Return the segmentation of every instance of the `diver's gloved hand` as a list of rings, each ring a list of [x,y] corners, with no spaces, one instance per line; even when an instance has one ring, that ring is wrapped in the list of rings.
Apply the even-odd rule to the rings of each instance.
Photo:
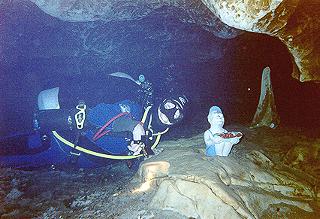
[[[139,141],[131,141],[130,145],[128,145],[128,149],[133,152],[133,155],[137,155],[140,154],[140,153],[145,146],[145,144],[143,142]]]

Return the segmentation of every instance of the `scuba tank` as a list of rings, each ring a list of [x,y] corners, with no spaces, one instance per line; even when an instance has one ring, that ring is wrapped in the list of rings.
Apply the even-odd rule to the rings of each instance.
[[[79,111],[82,111],[84,113],[85,108],[81,107],[78,110],[78,106],[85,106],[84,102],[79,103],[76,107],[70,110],[60,108],[61,104],[61,98],[59,98],[59,91],[60,91],[59,87],[55,87],[55,88],[44,90],[39,93],[38,98],[38,103],[36,112],[34,113],[33,124],[33,130],[37,130],[41,129],[42,132],[49,132],[53,130],[61,130],[63,131],[68,130],[72,130],[78,128],[78,124],[75,120],[82,120],[79,117]]]

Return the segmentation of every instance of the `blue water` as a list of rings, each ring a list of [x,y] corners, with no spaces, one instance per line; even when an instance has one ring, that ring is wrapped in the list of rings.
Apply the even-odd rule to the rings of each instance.
[[[186,136],[203,132],[208,126],[206,120],[207,110],[214,104],[219,105],[224,111],[227,123],[250,123],[257,106],[260,90],[260,76],[264,66],[270,66],[273,86],[278,110],[283,125],[311,128],[318,127],[320,110],[318,98],[320,94],[319,84],[311,83],[301,83],[291,78],[292,67],[290,54],[280,41],[270,37],[251,33],[246,33],[234,39],[221,39],[195,25],[183,23],[171,14],[166,14],[167,8],[161,8],[143,19],[134,21],[92,22],[75,23],[61,21],[44,13],[31,3],[2,3],[0,10],[0,46],[1,119],[0,128],[2,136],[21,131],[26,131],[32,129],[32,115],[36,105],[36,97],[40,91],[58,86],[69,92],[70,106],[79,98],[85,100],[88,105],[92,106],[100,102],[112,103],[123,99],[137,98],[137,86],[129,80],[106,77],[106,74],[118,71],[125,72],[137,79],[141,73],[153,84],[155,100],[159,100],[173,94],[182,93],[188,96],[191,104],[187,117],[179,127],[171,130],[170,137]]]

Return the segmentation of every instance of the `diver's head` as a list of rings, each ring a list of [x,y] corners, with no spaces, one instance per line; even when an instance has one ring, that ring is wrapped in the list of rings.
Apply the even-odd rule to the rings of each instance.
[[[224,123],[224,116],[221,109],[217,106],[212,106],[209,111],[208,117],[206,118],[208,118],[208,122],[209,122],[211,126],[216,126],[223,127]]]
[[[173,125],[179,122],[183,119],[185,112],[185,106],[188,102],[187,96],[183,95],[173,97],[167,98],[166,99],[162,101],[157,110],[158,110],[158,115],[161,122],[162,123],[166,125]]]

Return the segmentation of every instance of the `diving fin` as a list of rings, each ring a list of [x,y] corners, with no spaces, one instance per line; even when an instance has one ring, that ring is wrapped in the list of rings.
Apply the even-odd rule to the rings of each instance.
[[[109,74],[110,76],[124,78],[128,79],[132,81],[138,85],[141,85],[141,82],[138,80],[134,80],[131,76],[126,73],[122,72],[116,72]]]

